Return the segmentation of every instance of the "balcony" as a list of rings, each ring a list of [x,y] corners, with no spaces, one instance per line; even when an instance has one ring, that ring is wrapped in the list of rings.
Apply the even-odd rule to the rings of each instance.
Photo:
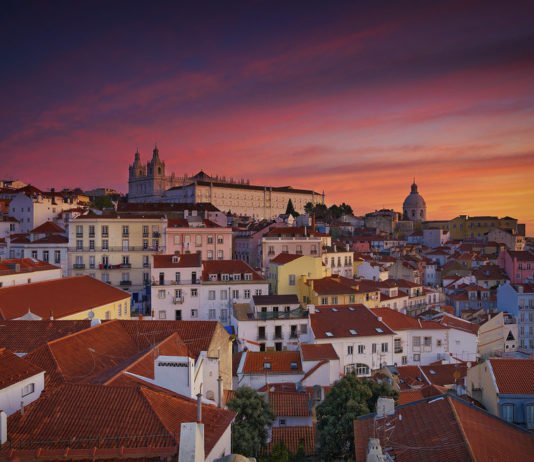
[[[399,354],[403,353],[403,348],[401,347],[395,347],[394,352],[395,354]]]
[[[109,233],[105,232],[102,232],[102,238],[107,238],[109,237]]]
[[[129,263],[122,263],[121,265],[120,263],[120,268],[128,269],[132,267],[133,266]]]
[[[297,332],[291,332],[289,338],[292,339],[297,339],[298,337],[298,336]]]
[[[77,263],[73,265],[73,268],[76,269],[85,269],[85,264],[81,264]]]
[[[155,231],[152,233],[152,237],[155,238],[160,238],[161,234],[159,233],[161,232]]]
[[[143,232],[143,238],[148,238],[149,236],[149,232]]]
[[[95,233],[89,233],[89,238],[95,238]]]
[[[266,340],[266,336],[265,333],[261,334],[260,332],[257,336],[257,340],[260,341],[264,341]]]
[[[307,317],[307,311],[300,308],[290,311],[281,311],[275,312],[271,311],[267,312],[256,312],[256,319],[264,321],[278,319],[299,319]]]
[[[276,340],[279,339],[283,339],[283,335],[282,332],[275,332],[274,336],[272,337]]]
[[[119,284],[121,286],[130,286],[132,285],[132,281],[128,280],[121,280]]]
[[[178,297],[173,297],[173,304],[183,304],[184,302],[184,297],[182,296]]]
[[[129,247],[122,246],[116,246],[100,247],[96,246],[92,248],[90,247],[84,247],[72,246],[74,247],[69,247],[68,251],[79,252],[93,252],[97,251],[102,252],[136,252],[140,251],[151,252],[159,252],[163,250],[160,246],[149,247],[141,246],[127,246]]]
[[[76,236],[76,238],[83,238],[83,233],[78,233],[77,231]]]
[[[153,286],[177,285],[196,285],[200,284],[200,280],[199,279],[193,280],[187,280],[181,279],[179,280],[153,280],[152,283]]]

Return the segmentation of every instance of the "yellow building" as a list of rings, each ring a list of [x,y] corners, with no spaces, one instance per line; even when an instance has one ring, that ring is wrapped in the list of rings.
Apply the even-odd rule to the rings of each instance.
[[[319,279],[301,279],[299,287],[300,291],[299,298],[303,303],[319,306],[324,305],[340,305],[363,304],[369,308],[377,308],[380,304],[380,291],[375,287],[368,287],[359,281],[337,276],[330,276]]]
[[[152,255],[164,251],[167,220],[164,215],[144,215],[132,213],[113,213],[98,215],[91,213],[69,221],[69,275],[79,276],[88,275],[122,289],[131,292],[136,300],[142,303],[145,286],[150,283],[150,264]]]
[[[449,221],[447,230],[449,231],[451,240],[476,239],[480,239],[484,238],[485,234],[493,229],[518,230],[518,220],[510,217],[499,218],[492,216],[477,216],[472,217],[465,215],[461,215]]]
[[[79,320],[88,319],[130,319],[130,294],[98,280],[88,276],[82,276],[57,279],[3,288],[0,289],[0,319],[25,319],[29,320],[44,319]]]
[[[302,302],[302,298],[299,289],[299,283],[303,278],[308,279],[308,278],[319,279],[330,275],[329,270],[323,264],[321,257],[316,257],[285,253],[281,253],[272,260],[268,267],[267,278],[269,282],[271,293],[279,295],[287,295],[296,294]]]

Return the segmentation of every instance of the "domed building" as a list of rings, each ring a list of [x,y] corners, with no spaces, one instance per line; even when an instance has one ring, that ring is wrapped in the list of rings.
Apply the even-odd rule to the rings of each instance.
[[[426,205],[425,201],[422,196],[418,192],[418,188],[414,178],[414,182],[411,186],[411,192],[406,198],[403,204],[403,219],[413,221],[426,221]]]

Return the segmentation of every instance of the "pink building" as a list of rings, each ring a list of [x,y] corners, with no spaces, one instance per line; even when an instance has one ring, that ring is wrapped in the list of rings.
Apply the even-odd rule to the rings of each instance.
[[[505,249],[499,255],[498,262],[500,267],[504,269],[513,284],[514,283],[519,284],[524,283],[528,280],[534,279],[534,253],[530,251],[514,251]]]
[[[228,227],[222,227],[209,220],[201,219],[169,219],[168,223],[166,239],[166,251],[170,254],[176,253],[180,254],[189,253],[201,253],[202,260],[229,260],[232,256],[232,229]]]

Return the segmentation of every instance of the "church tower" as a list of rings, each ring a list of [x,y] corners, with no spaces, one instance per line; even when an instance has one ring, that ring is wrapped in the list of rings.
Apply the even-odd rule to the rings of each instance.
[[[140,154],[137,149],[134,156],[134,161],[129,167],[128,198],[142,197],[146,192],[146,181],[147,175],[146,166],[143,165],[140,160]]]
[[[166,191],[167,187],[167,183],[165,173],[165,162],[162,161],[159,156],[159,150],[156,144],[153,151],[153,156],[151,160],[147,163],[147,175],[149,182],[148,188],[150,189],[149,194],[154,195],[162,195]]]
[[[413,182],[411,186],[411,192],[406,198],[403,204],[403,219],[418,222],[426,221],[426,205],[425,201],[422,196],[418,192],[418,188],[414,178]]]

